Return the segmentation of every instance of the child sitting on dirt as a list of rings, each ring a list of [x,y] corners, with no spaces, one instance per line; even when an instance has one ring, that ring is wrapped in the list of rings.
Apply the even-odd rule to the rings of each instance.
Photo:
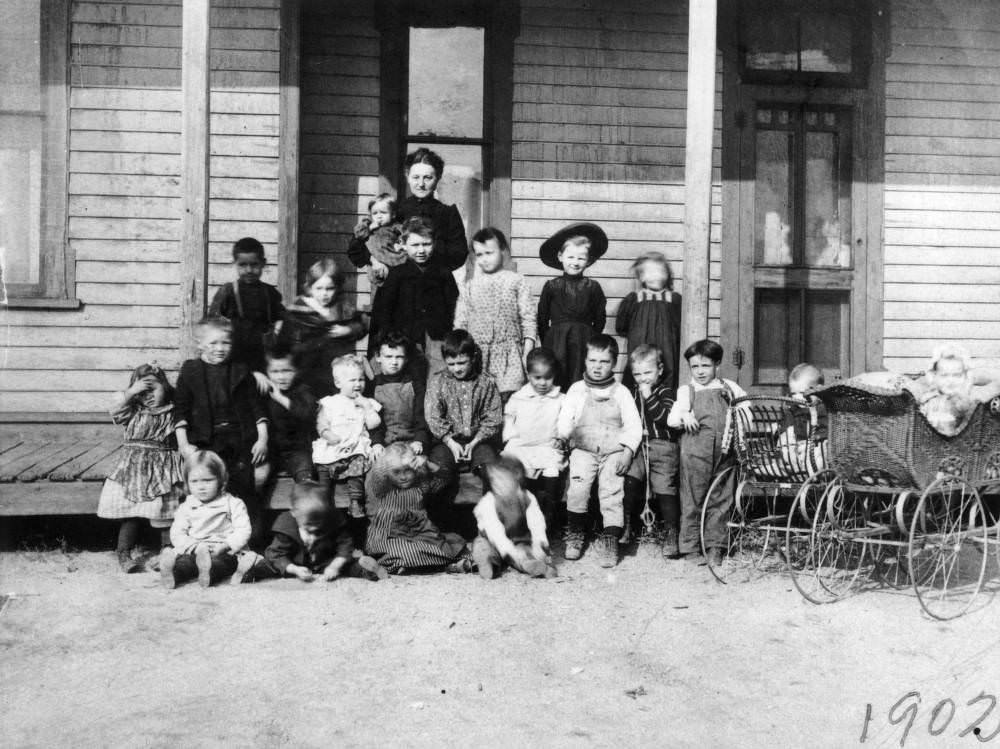
[[[481,577],[488,580],[494,578],[506,564],[531,577],[553,577],[557,574],[550,558],[544,517],[535,497],[523,488],[525,477],[523,466],[515,458],[501,457],[498,462],[485,466],[484,470],[489,488],[474,509],[479,534],[473,543],[472,555]]]
[[[443,489],[447,481],[441,469],[422,455],[418,455],[404,442],[397,442],[388,446],[377,460],[366,478],[367,508],[370,520],[364,552],[377,559],[390,573],[401,574],[414,570],[443,569],[450,572],[472,573],[474,566],[464,539],[459,534],[442,532],[432,523],[427,514],[427,497]]]
[[[227,475],[226,465],[216,453],[205,450],[197,450],[188,457],[185,466],[185,478],[188,497],[177,509],[169,536],[174,547],[162,550],[160,560],[160,573],[163,586],[171,590],[177,583],[196,577],[201,587],[207,587],[224,576],[233,575],[243,564],[243,570],[248,569],[258,555],[243,553],[251,536],[251,524],[244,502],[225,490]]]
[[[710,555],[709,564],[714,568],[721,564],[723,550],[727,544],[727,521],[734,491],[732,470],[711,497],[707,494],[714,477],[731,465],[731,456],[725,444],[729,407],[733,401],[747,395],[737,383],[718,377],[724,351],[715,341],[704,339],[689,346],[684,353],[691,373],[691,383],[679,389],[675,403],[668,417],[668,426],[684,430],[680,443],[680,484],[681,518],[679,552],[692,562],[703,563],[701,555],[701,517],[703,505],[709,503],[704,533],[704,544]]]
[[[559,415],[557,431],[559,439],[568,442],[572,450],[569,457],[569,483],[567,491],[567,524],[564,558],[572,561],[582,557],[591,489],[595,480],[603,523],[603,533],[593,546],[601,567],[614,567],[618,562],[618,546],[624,523],[623,500],[624,478],[642,438],[642,426],[639,414],[628,390],[616,381],[613,372],[619,351],[616,339],[601,333],[588,341],[584,361],[584,379],[573,384],[569,389]]]
[[[341,511],[329,504],[324,487],[312,480],[294,484],[291,499],[291,509],[279,515],[272,526],[273,539],[262,557],[258,556],[252,567],[244,573],[238,570],[231,579],[231,583],[250,582],[271,578],[293,577],[308,583],[318,577],[326,581],[331,581],[341,577],[361,577],[374,581],[387,578],[388,572],[371,557],[363,556],[355,560],[353,555],[354,547],[346,519]]]
[[[1000,394],[1000,382],[989,377],[979,377],[973,370],[970,357],[965,350],[955,344],[943,344],[934,350],[930,365],[923,378],[903,385],[914,394],[921,412],[932,427],[944,436],[954,436],[961,432],[969,422],[977,404],[988,402]],[[976,385],[978,379],[982,384]]]

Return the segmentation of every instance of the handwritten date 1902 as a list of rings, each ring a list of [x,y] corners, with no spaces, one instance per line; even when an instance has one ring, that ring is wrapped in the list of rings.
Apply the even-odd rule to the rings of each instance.
[[[972,736],[981,743],[986,743],[1000,735],[1000,723],[989,733],[980,725],[990,716],[997,704],[997,697],[981,691],[977,696],[968,701],[962,711],[965,715],[960,719],[963,725],[956,735],[962,737]],[[902,725],[902,733],[899,743],[899,747],[905,747],[908,736],[916,723],[923,699],[918,691],[911,691],[901,697],[889,710],[887,714],[888,722],[893,725]],[[940,737],[951,727],[959,709],[955,701],[949,698],[945,698],[938,701],[928,712],[924,709],[923,716],[926,720],[926,729],[930,736]],[[860,737],[860,743],[865,743],[869,737],[869,729],[873,722],[872,704],[867,702],[863,726]]]

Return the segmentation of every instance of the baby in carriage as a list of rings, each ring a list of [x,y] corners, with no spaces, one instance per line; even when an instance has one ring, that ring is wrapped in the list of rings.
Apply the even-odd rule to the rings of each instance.
[[[930,366],[922,377],[906,383],[904,387],[912,392],[922,413],[933,428],[944,436],[955,436],[964,430],[979,403],[986,403],[1000,395],[1000,378],[997,373],[986,370],[974,370],[969,355],[962,347],[952,344],[944,344],[934,349]]]
[[[788,379],[789,397],[799,403],[787,406],[779,431],[778,446],[782,461],[797,472],[811,473],[824,468],[828,429],[828,420],[825,405],[811,392],[824,384],[824,374],[811,363],[800,363],[791,370]]]

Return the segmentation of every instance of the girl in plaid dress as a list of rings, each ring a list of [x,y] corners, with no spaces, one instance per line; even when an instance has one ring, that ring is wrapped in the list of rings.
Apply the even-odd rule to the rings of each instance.
[[[126,573],[137,572],[143,567],[140,561],[131,558],[144,519],[160,530],[162,545],[169,546],[169,531],[179,500],[183,495],[183,464],[174,442],[173,390],[163,370],[154,365],[144,364],[133,370],[128,388],[117,395],[111,413],[114,424],[124,425],[124,445],[117,465],[107,478],[101,492],[97,513],[100,518],[121,519],[116,552],[121,569]]]

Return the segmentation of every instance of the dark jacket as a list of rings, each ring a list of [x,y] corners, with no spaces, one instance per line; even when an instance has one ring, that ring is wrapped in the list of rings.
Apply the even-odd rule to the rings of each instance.
[[[331,508],[328,525],[324,532],[316,541],[311,550],[306,548],[299,533],[297,524],[290,512],[286,511],[279,515],[272,526],[273,538],[264,553],[265,558],[283,576],[290,564],[306,567],[313,573],[320,573],[337,557],[351,561],[354,548],[343,511]]]
[[[201,447],[211,447],[213,438],[215,419],[208,389],[207,364],[200,359],[191,359],[183,363],[177,380],[174,409],[176,426],[186,426],[189,443]],[[237,419],[242,441],[251,446],[257,439],[256,423],[267,420],[266,407],[256,388],[256,382],[245,364],[230,361],[223,365],[229,369],[229,381],[230,407]]]
[[[379,293],[375,312],[376,318],[376,329],[382,331],[397,331],[409,337],[411,341],[422,345],[427,335],[436,340],[442,339],[452,328],[455,307],[458,296],[458,288],[451,271],[432,257],[426,265],[420,266],[408,259],[404,264],[390,268],[386,281]]]
[[[332,360],[339,356],[355,353],[355,342],[367,333],[368,326],[366,318],[345,302],[337,302],[334,309],[333,319],[326,319],[299,297],[286,310],[283,324],[278,337],[278,342],[289,346],[295,356],[302,380],[316,397],[320,398],[335,393],[330,366]],[[349,336],[332,339],[328,333],[334,325],[344,325],[352,329]]]
[[[468,255],[468,246],[463,222],[456,206],[443,204],[435,198],[417,199],[411,195],[399,202],[397,209],[397,220],[402,221],[414,216],[420,216],[428,219],[434,230],[434,253],[448,269],[455,270],[464,264]],[[351,241],[348,251],[348,257],[355,266],[360,268],[370,264],[371,256],[363,241]]]
[[[264,371],[264,350],[273,331],[275,323],[282,319],[285,312],[280,292],[272,285],[262,282],[250,285],[238,281],[225,284],[218,289],[209,309],[209,315],[227,318],[233,325],[233,360],[245,363],[255,371]]]
[[[318,401],[305,383],[295,381],[288,390],[282,393],[290,400],[290,408],[286,409],[271,398],[266,399],[269,418],[269,448],[272,452],[279,453],[298,450],[310,450],[315,435]]]

